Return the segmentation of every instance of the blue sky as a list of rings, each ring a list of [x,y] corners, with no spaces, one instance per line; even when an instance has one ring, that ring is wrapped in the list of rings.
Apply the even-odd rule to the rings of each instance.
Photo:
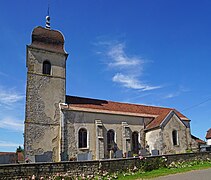
[[[31,43],[31,33],[34,27],[45,24],[48,2],[50,3],[51,28],[61,30],[65,37],[65,47],[69,55],[67,63],[67,94],[72,95],[124,102],[170,107],[175,108],[191,119],[191,128],[192,134],[204,139],[206,132],[211,126],[211,67],[211,1],[207,0],[200,1],[196,0],[177,0],[173,1],[165,0],[77,0],[35,0],[22,0],[18,1],[1,1],[0,12],[0,32],[1,36],[0,51],[0,125],[0,151],[14,151],[18,146],[23,144],[23,126],[25,111],[26,65],[26,45]]]

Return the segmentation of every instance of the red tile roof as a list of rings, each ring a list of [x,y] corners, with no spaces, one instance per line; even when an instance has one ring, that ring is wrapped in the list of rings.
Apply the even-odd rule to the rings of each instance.
[[[15,152],[0,152],[0,155],[6,155],[17,154]]]
[[[193,135],[191,135],[192,139],[193,139],[199,144],[206,144],[206,142],[197,137]]]
[[[211,139],[211,128],[207,131],[206,138],[207,139]]]
[[[66,96],[66,102],[68,105],[68,109],[75,108],[92,109],[97,111],[98,110],[114,112],[119,113],[130,113],[134,115],[138,115],[143,116],[145,115],[149,117],[153,117],[154,119],[148,126],[147,128],[154,128],[159,126],[160,124],[168,114],[170,111],[174,110],[180,118],[184,120],[189,120],[185,116],[176,110],[171,108],[167,108],[161,107],[142,105],[125,103],[116,102],[103,100],[96,99],[86,98],[71,96]]]
[[[147,127],[147,129],[152,129],[158,127],[169,113],[173,110],[170,109],[168,109],[164,111],[153,120]]]

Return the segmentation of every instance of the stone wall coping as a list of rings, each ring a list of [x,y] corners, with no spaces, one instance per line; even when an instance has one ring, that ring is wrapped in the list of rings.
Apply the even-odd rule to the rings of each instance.
[[[108,162],[121,161],[139,159],[139,157],[132,157],[128,158],[124,158],[110,159],[93,160],[87,161],[69,161],[53,162],[45,162],[29,163],[13,164],[0,164],[0,167],[3,167],[8,166],[6,167],[13,166],[26,166],[43,165],[47,165],[64,164],[78,164],[85,163],[83,164],[92,163]],[[144,156],[144,158],[149,159],[157,158],[162,157],[167,157],[182,156],[186,156],[188,155],[193,156],[209,154],[211,155],[211,152],[200,152],[196,153],[190,153],[174,154],[163,155],[153,156]]]
[[[158,158],[166,158],[166,163],[169,164],[173,162],[184,161],[190,161],[198,159],[207,160],[207,158],[211,158],[211,152],[201,152],[199,153],[194,153],[174,154],[154,156],[148,156],[143,158],[145,159],[140,159],[139,157],[112,159],[95,160],[89,161],[75,161],[53,162],[27,163],[19,164],[4,164],[0,165],[0,179],[11,179],[16,179],[25,178],[27,179],[33,175],[34,175],[38,178],[42,177],[46,177],[54,175],[58,173],[69,173],[74,176],[77,176],[81,174],[90,175],[97,174],[101,171],[104,170],[108,172],[114,172],[128,170],[128,168],[132,168],[135,166],[139,167],[142,162],[149,161]]]

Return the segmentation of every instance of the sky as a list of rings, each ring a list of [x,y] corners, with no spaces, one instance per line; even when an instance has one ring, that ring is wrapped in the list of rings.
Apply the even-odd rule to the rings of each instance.
[[[0,11],[0,85],[0,151],[15,151],[18,146],[23,144],[23,135],[25,112],[26,68],[26,45],[31,44],[31,31],[37,26],[45,26],[45,18],[49,4],[50,8],[51,28],[59,30],[64,34],[66,51],[69,55],[67,62],[67,94],[70,95],[122,102],[168,107],[177,109],[191,120],[191,133],[205,141],[206,132],[211,126],[211,18],[211,0],[200,0],[113,0],[44,0],[1,0]]]

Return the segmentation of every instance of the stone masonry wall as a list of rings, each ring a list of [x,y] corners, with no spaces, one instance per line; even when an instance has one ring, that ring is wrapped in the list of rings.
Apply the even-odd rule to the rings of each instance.
[[[26,112],[25,123],[24,142],[25,156],[33,162],[41,162],[45,155],[45,159],[42,161],[55,162],[60,162],[60,112],[59,103],[65,103],[65,78],[66,55],[61,53],[53,52],[46,50],[35,48],[28,46],[27,49],[27,80],[26,103]],[[51,74],[49,75],[43,74],[42,70],[43,68],[43,62],[47,60],[51,63]]]
[[[144,123],[145,118],[141,117],[131,116],[125,115],[113,114],[90,112],[81,111],[67,110],[63,110],[64,120],[64,126],[63,151],[64,157],[63,159],[67,160],[76,158],[78,154],[86,152],[86,153],[91,152],[94,160],[99,159],[99,155],[103,159],[109,157],[109,153],[107,150],[107,135],[108,130],[113,130],[115,133],[115,142],[119,150],[123,150],[123,154],[128,153],[126,152],[131,151],[131,147],[128,145],[129,148],[126,151],[126,138],[123,139],[124,135],[123,134],[124,131],[122,127],[122,123],[126,123],[128,128],[130,132],[128,141],[132,144],[132,132],[139,132],[139,140],[142,148],[144,148]],[[88,133],[87,148],[78,148],[78,132],[81,128],[85,128]],[[97,141],[97,136],[96,123],[95,125],[96,119],[102,123],[102,133],[101,137],[104,139],[101,141]],[[101,149],[99,152],[99,147]]]
[[[110,160],[88,161],[79,162],[81,161],[74,162],[72,161],[70,162],[48,163],[40,163],[22,164],[4,165],[0,165],[0,180],[7,179],[30,178],[33,174],[37,177],[46,177],[54,175],[57,173],[65,173],[67,172],[73,175],[78,175],[82,174],[89,175],[93,175],[97,174],[100,170],[105,170],[109,172],[123,171],[135,167],[133,166],[139,167],[141,163],[145,161],[138,158],[130,158],[128,159],[114,159]],[[181,154],[169,155],[165,155],[165,158],[167,158],[167,163],[170,163],[174,161],[189,161],[197,159],[201,159],[206,160],[207,158],[211,158],[211,153],[205,152],[207,153],[191,153]],[[146,161],[154,160],[156,158],[162,158],[162,156],[152,156],[146,158]]]
[[[190,131],[187,135],[187,132],[186,132],[188,128],[179,120],[178,119],[176,115],[174,115],[169,121],[164,128],[163,133],[162,131],[163,140],[162,138],[163,144],[163,148],[162,150],[163,154],[171,154],[182,153],[187,152],[185,151],[189,149],[189,143],[191,138],[190,135]],[[175,130],[177,131],[178,145],[173,145],[172,138],[172,131]]]

